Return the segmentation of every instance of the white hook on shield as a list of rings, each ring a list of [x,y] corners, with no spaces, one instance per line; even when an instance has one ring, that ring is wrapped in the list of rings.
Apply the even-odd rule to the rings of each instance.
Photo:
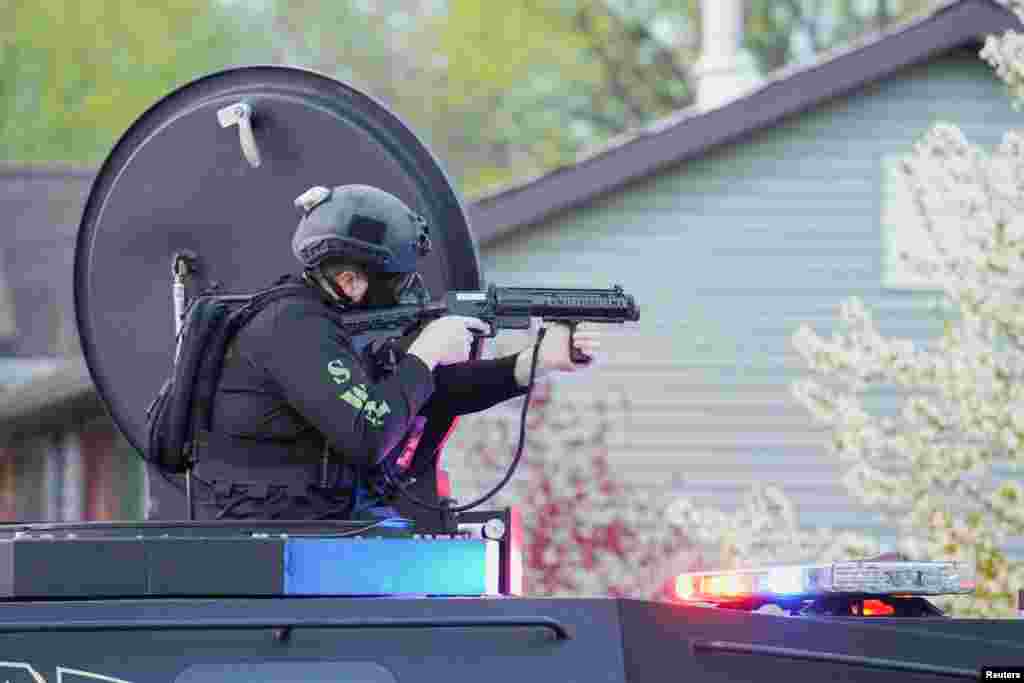
[[[259,167],[261,163],[261,157],[253,134],[251,122],[252,106],[246,102],[240,102],[221,109],[217,112],[218,120],[222,128],[238,125],[240,143],[243,154],[252,167]]]

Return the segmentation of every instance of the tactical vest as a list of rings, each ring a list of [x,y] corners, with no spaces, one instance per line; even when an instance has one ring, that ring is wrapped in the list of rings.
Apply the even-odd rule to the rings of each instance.
[[[284,441],[220,433],[214,423],[210,430],[203,430],[198,436],[194,455],[196,461],[192,472],[195,515],[199,518],[225,518],[274,517],[276,511],[289,510],[304,517],[347,517],[364,507],[391,501],[393,494],[380,468],[361,467],[345,461],[344,455],[328,451],[324,437],[313,430],[299,439]],[[367,350],[359,354],[370,376],[379,381],[391,370],[381,353],[373,353],[380,339],[362,338],[355,348],[366,345]],[[393,479],[401,479],[410,459],[400,457],[424,426],[421,420],[382,464]],[[244,362],[234,351],[238,338],[230,346],[224,362],[225,371],[234,363]],[[296,297],[315,297],[326,302],[319,293],[308,287],[296,289]]]

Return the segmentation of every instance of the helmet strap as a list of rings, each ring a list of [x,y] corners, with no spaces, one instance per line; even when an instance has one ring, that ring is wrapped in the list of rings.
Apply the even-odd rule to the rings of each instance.
[[[303,278],[322,289],[334,302],[343,307],[349,307],[353,305],[352,300],[329,278],[324,275],[320,267],[304,270]]]

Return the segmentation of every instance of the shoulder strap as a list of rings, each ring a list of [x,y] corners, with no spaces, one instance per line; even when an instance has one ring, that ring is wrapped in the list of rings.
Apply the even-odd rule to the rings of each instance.
[[[202,294],[190,302],[180,334],[180,347],[171,373],[147,411],[148,443],[146,458],[166,470],[180,472],[187,470],[190,462],[196,460],[201,438],[210,428],[212,400],[220,378],[227,346],[242,327],[270,303],[287,296],[318,297],[317,293],[301,281],[292,278],[290,282],[279,280],[274,287],[246,296]]]
[[[207,344],[197,371],[192,407],[192,422],[195,430],[210,431],[212,417],[212,402],[220,380],[227,348],[238,332],[260,312],[273,302],[292,296],[317,296],[303,283],[290,283],[277,286],[254,295],[250,301],[227,315],[225,322],[217,328],[215,333]]]

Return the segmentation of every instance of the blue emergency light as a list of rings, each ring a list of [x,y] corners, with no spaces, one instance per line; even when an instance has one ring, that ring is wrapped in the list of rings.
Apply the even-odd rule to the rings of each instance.
[[[372,537],[340,541],[329,538],[291,538],[284,545],[284,594],[289,595],[385,596],[410,595],[448,596],[498,595],[499,591],[499,544],[495,540],[475,539],[377,538]]]

